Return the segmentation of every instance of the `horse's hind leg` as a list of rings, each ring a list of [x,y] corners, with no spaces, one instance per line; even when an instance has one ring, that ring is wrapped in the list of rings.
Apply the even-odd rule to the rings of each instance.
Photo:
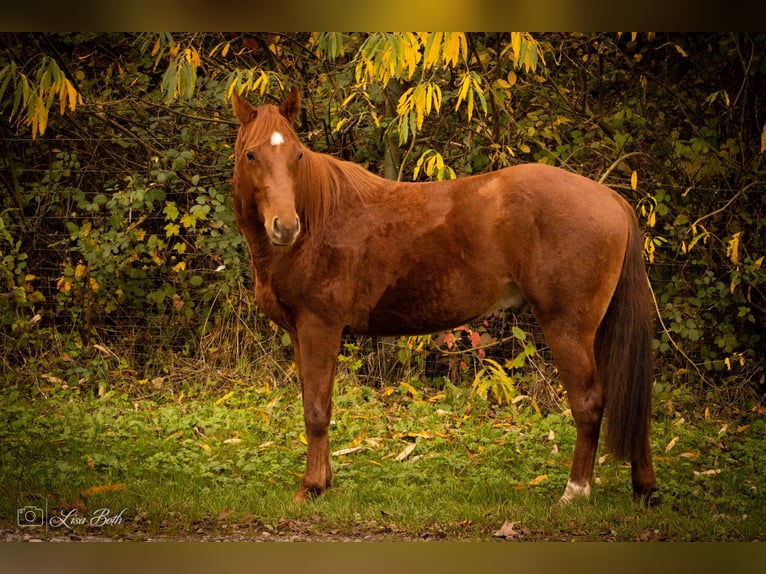
[[[593,348],[593,334],[580,334],[573,332],[571,324],[566,324],[562,321],[556,321],[550,324],[542,326],[562,381],[566,389],[576,427],[576,440],[570,474],[561,502],[565,504],[578,497],[589,497],[590,488],[605,402],[603,387],[598,376]]]
[[[657,484],[653,465],[648,432],[634,449],[630,456],[631,464],[632,487],[635,500],[643,502],[648,505],[651,501],[651,494],[657,490]]]

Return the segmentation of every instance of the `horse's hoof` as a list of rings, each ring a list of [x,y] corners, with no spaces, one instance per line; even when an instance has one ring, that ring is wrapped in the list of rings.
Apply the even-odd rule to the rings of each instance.
[[[304,503],[308,502],[311,498],[308,489],[302,488],[294,495],[293,500],[296,503]]]
[[[293,498],[293,501],[297,503],[305,503],[319,497],[324,493],[325,489],[321,488],[311,488],[303,485]]]
[[[645,507],[649,508],[657,506],[660,503],[659,496],[654,496],[658,489],[655,485],[644,490],[638,491],[634,491],[633,497],[635,502],[641,504]]]
[[[565,491],[559,500],[558,505],[562,507],[566,506],[574,500],[577,499],[586,499],[590,497],[590,484],[583,485],[579,485],[570,481],[568,481]]]

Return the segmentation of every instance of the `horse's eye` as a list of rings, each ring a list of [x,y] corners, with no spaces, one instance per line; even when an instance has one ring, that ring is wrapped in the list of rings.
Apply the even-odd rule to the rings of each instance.
[[[253,151],[249,150],[246,151],[246,156],[249,161],[253,161],[255,159],[255,155]]]
[[[303,155],[303,151],[300,151],[298,155],[298,160],[302,159]]]

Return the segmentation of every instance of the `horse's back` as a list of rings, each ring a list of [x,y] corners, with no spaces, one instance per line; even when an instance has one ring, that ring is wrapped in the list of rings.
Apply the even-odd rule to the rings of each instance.
[[[610,188],[586,177],[555,167],[538,164],[513,166],[503,171],[502,178],[506,188],[505,225],[497,227],[505,232],[500,241],[508,245],[516,260],[515,278],[523,294],[536,310],[539,320],[544,315],[555,314],[563,317],[562,308],[586,305],[605,309],[620,275],[627,246],[632,215],[630,205]],[[599,321],[603,311],[590,315]]]

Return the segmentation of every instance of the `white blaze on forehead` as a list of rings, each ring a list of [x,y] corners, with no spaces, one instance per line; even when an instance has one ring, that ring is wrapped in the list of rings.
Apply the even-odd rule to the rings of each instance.
[[[270,141],[271,145],[276,146],[280,145],[284,143],[284,138],[280,132],[276,131],[272,134]]]

